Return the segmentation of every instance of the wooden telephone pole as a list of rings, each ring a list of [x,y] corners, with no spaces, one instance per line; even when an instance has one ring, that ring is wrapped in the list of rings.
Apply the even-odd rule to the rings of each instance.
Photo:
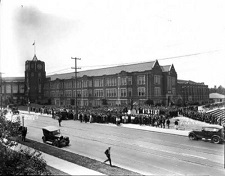
[[[77,60],[81,60],[81,58],[75,58],[77,57],[73,58],[72,57],[70,58],[75,60],[75,67],[70,67],[73,69],[75,69],[75,73],[74,71],[75,75],[75,105],[76,109],[75,110],[76,114],[75,115],[77,120],[78,116],[78,110],[77,95],[77,72],[78,74],[77,69],[81,69],[82,68],[78,68],[77,65]]]

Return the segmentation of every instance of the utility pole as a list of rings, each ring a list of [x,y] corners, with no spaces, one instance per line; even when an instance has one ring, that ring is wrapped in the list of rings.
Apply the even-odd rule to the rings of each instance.
[[[81,58],[75,58],[77,57],[73,58],[72,57],[70,58],[75,60],[75,67],[70,67],[73,69],[75,69],[75,73],[74,71],[75,75],[75,105],[76,109],[75,110],[76,114],[75,115],[77,120],[78,116],[78,112],[77,97],[77,72],[78,74],[77,69],[81,69],[82,68],[78,68],[77,65],[77,60],[81,60]]]

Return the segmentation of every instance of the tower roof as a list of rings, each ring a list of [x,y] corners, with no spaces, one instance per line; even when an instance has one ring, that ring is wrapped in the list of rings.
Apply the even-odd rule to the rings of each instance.
[[[35,54],[33,58],[33,61],[37,61],[38,60],[36,54]]]

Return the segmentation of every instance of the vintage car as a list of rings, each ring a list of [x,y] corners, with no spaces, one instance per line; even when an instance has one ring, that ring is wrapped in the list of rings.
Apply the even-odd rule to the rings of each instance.
[[[70,142],[69,137],[65,137],[65,136],[63,137],[60,132],[60,129],[58,127],[52,126],[48,126],[41,129],[43,130],[43,135],[42,139],[44,143],[50,143],[55,146],[59,147],[68,146]]]
[[[225,142],[224,141],[224,130],[222,126],[217,125],[213,126],[215,125],[211,126],[205,126],[201,128],[203,129],[198,129],[194,130],[189,133],[189,139],[194,140],[202,139],[206,140],[210,140],[212,142],[217,144]]]

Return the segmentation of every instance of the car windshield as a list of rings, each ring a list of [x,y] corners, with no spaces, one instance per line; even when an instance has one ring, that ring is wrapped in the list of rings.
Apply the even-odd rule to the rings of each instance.
[[[56,135],[60,134],[60,131],[58,130],[52,132],[53,135]]]

